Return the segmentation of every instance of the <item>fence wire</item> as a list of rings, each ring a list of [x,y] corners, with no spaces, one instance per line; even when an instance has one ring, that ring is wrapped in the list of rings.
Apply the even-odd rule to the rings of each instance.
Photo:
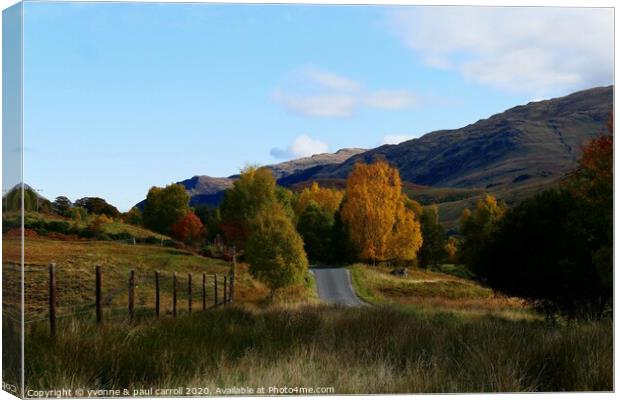
[[[25,324],[32,324],[50,319],[50,267],[36,265],[26,265],[23,270],[24,288],[24,303],[22,311],[21,296],[21,285],[22,273],[20,265],[5,263],[2,272],[3,284],[2,288],[4,316],[18,322],[23,311]],[[96,316],[96,269],[73,269],[56,266],[55,271],[56,319],[76,317]],[[190,311],[190,297],[192,312],[196,312],[213,307],[226,302],[230,299],[230,275],[191,272],[191,287],[188,273],[176,273],[176,315],[184,314]],[[154,316],[156,312],[157,292],[157,280],[159,284],[159,305],[160,315],[172,315],[174,307],[174,274],[170,272],[158,272],[158,280],[155,272],[134,270],[133,303],[133,313],[137,316]],[[100,307],[103,320],[117,320],[129,318],[130,288],[130,269],[124,272],[117,269],[111,270],[101,267],[101,290]]]

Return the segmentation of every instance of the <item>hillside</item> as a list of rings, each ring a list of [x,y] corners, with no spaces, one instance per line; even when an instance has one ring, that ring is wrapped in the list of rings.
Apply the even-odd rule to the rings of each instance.
[[[352,156],[363,153],[366,149],[352,148],[341,149],[334,153],[323,153],[266,166],[266,168],[271,169],[276,179],[283,179],[290,175],[303,172],[313,168],[329,165],[336,165],[342,163]],[[185,186],[191,198],[190,203],[192,206],[201,204],[212,205],[217,205],[222,200],[224,191],[232,186],[238,175],[234,175],[227,177],[213,177],[206,175],[197,175],[191,178],[178,182]],[[144,200],[136,205],[141,209],[144,207]]]
[[[269,166],[278,180],[278,184],[297,190],[315,181],[324,186],[343,188],[345,180],[355,163],[384,159],[399,168],[405,191],[410,197],[424,204],[439,203],[440,218],[448,229],[455,228],[463,208],[473,206],[481,195],[488,191],[512,206],[524,198],[557,184],[564,175],[575,167],[584,143],[603,132],[610,112],[613,108],[613,86],[585,90],[562,97],[517,106],[459,129],[436,131],[397,145],[386,145],[366,151],[359,149],[344,149],[332,154],[322,154]],[[218,205],[223,196],[223,191],[231,186],[236,176],[225,178],[214,178],[202,175],[180,182],[189,190],[192,205],[203,204]]]
[[[600,134],[603,130],[609,114],[613,107],[613,86],[584,90],[564,97],[531,103],[513,108],[459,129],[436,131],[397,145],[385,145],[352,157],[340,165],[323,166],[288,176],[283,182],[290,185],[307,180],[345,178],[356,162],[369,162],[379,158],[385,159],[399,168],[403,180],[429,186],[442,187],[495,189],[550,182],[561,177],[575,166],[584,142]]]

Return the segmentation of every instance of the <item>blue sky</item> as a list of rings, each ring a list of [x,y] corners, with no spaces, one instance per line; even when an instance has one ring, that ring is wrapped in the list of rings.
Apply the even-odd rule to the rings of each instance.
[[[29,3],[24,6],[24,111],[25,181],[50,199],[63,194],[74,200],[85,196],[101,196],[124,211],[144,198],[150,186],[160,186],[196,175],[229,176],[248,163],[269,164],[300,156],[347,147],[369,148],[414,137],[438,129],[457,128],[528,101],[562,95],[589,87],[613,83],[613,12],[608,9],[514,9],[455,7],[417,7],[108,3]]]

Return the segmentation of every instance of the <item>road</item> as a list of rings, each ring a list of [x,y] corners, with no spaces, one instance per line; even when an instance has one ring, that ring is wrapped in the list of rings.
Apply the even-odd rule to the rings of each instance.
[[[352,286],[349,271],[345,268],[313,268],[312,271],[315,277],[319,297],[328,304],[339,304],[349,306],[361,306],[366,305],[356,294]]]

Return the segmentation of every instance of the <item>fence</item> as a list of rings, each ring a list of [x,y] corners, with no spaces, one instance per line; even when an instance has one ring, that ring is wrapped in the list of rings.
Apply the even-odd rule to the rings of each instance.
[[[93,269],[59,268],[54,263],[46,266],[25,266],[23,272],[18,265],[3,264],[3,312],[9,319],[19,320],[19,314],[23,312],[25,325],[49,320],[50,335],[55,336],[57,329],[57,321],[62,318],[80,316],[84,318],[93,317],[98,325],[110,320],[125,319],[133,320],[137,317],[151,317],[158,318],[163,315],[176,316],[183,313],[190,313],[234,302],[234,267],[227,273],[190,272],[186,273],[153,271],[146,272],[133,269],[124,272],[112,268],[108,270],[102,265],[97,265]],[[21,303],[20,283],[22,275],[24,280],[24,303]]]

